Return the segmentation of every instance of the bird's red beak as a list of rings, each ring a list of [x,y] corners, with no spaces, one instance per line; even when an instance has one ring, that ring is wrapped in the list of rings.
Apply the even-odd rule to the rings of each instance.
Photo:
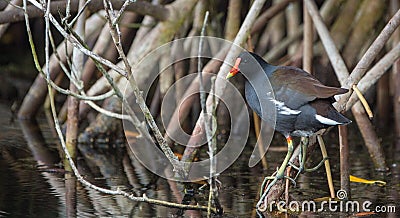
[[[235,64],[230,71],[226,78],[227,79],[228,79],[234,76],[240,71],[239,69],[239,65],[241,61],[241,58],[237,58],[235,62]]]

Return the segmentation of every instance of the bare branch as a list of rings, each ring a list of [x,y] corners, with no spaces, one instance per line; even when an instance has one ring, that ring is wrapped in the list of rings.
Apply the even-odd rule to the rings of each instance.
[[[372,44],[355,67],[344,85],[344,87],[350,88],[352,85],[357,83],[368,69],[370,65],[379,53],[384,46],[387,41],[400,24],[400,9],[396,13],[387,24]],[[350,93],[341,96],[338,100],[338,104],[341,105],[345,102],[350,95]]]
[[[310,0],[305,0],[305,3],[313,21],[316,28],[320,36],[320,38],[328,54],[329,59],[334,69],[339,82],[343,85],[345,80],[349,75],[347,68],[344,61],[335,45],[333,40],[329,33],[329,31],[325,25],[320,14],[319,13],[317,8],[314,2]]]
[[[365,76],[361,79],[357,85],[358,89],[363,93],[365,93],[371,86],[375,84],[378,80],[393,64],[399,57],[400,59],[400,43],[398,43],[394,48],[381,59],[380,60],[377,64],[368,71]],[[350,98],[347,102],[346,104],[346,108],[349,108],[358,101],[358,99],[356,93],[353,93]]]
[[[160,5],[154,5],[148,2],[144,1],[137,1],[133,3],[126,7],[126,11],[135,12],[142,15],[149,15],[153,17],[158,20],[163,21],[167,20],[170,16],[170,11],[168,7]],[[6,11],[0,11],[0,24],[24,21],[24,14],[23,10],[17,9],[13,9]],[[59,13],[59,11],[65,11],[68,4],[64,1],[56,1],[51,3],[50,13],[55,15]],[[30,5],[26,7],[29,18],[41,17],[44,15],[43,11],[34,6]],[[92,12],[96,12],[104,8],[103,7],[102,0],[92,0],[88,5],[87,9]],[[111,0],[114,8],[119,10],[123,7],[124,3],[123,1],[115,0]],[[78,12],[78,0],[71,0],[70,11],[73,12]]]
[[[265,24],[272,18],[280,12],[284,10],[291,2],[296,1],[294,0],[284,0],[272,6],[262,14],[255,20],[254,24],[251,29],[251,35],[260,31]]]

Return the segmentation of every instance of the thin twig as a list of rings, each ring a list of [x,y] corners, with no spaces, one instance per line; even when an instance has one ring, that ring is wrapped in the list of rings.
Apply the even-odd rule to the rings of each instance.
[[[113,23],[113,25],[117,25],[115,24],[118,23],[122,15],[125,11],[127,6],[129,6],[130,3],[136,2],[136,0],[126,0],[116,16],[115,17]]]
[[[356,93],[358,98],[361,102],[369,117],[371,119],[373,118],[373,114],[370,108],[368,103],[361,92],[356,85],[353,85],[352,88],[355,92]]]
[[[101,101],[114,95],[114,91],[112,90],[109,91],[103,94],[102,94],[95,96],[88,96],[85,94],[83,84],[79,82],[72,77],[64,63],[62,61],[60,55],[59,55],[56,47],[55,46],[52,36],[51,32],[49,35],[50,36],[50,40],[54,52],[53,53],[57,59],[60,66],[63,71],[67,76],[72,83],[76,86],[78,90],[81,94],[74,92],[70,90],[64,89],[56,84],[50,79],[49,81],[46,75],[43,71],[42,69],[38,69],[38,70],[44,77],[47,82],[57,91],[63,94],[72,96],[81,100],[92,101]]]
[[[47,88],[45,80],[46,76],[38,75],[35,80],[24,99],[17,116],[21,119],[32,119],[37,112],[44,101],[46,97],[47,93]],[[86,34],[94,38],[98,36],[96,30],[106,22],[98,15],[104,13],[100,13],[94,14],[88,18],[87,23]],[[65,63],[70,53],[72,53],[73,46],[64,39],[53,51],[57,51],[60,56],[59,56],[62,63]],[[54,53],[50,58],[50,66],[51,78],[55,79],[60,72],[60,66],[58,63],[57,57]],[[43,64],[43,68],[45,67]]]
[[[325,169],[327,176],[328,185],[330,192],[330,196],[333,200],[335,198],[335,194],[334,189],[332,176],[331,171],[330,163],[328,159],[328,156],[325,144],[321,135],[317,135],[318,143],[319,143],[323,159],[325,159],[324,163],[325,165]]]
[[[199,77],[200,85],[199,89],[200,93],[200,103],[204,120],[203,124],[205,128],[206,136],[209,152],[210,162],[211,162],[210,166],[210,170],[209,183],[210,189],[208,201],[208,206],[210,209],[212,204],[213,194],[213,173],[214,171],[212,162],[214,161],[213,154],[214,154],[211,136],[212,126],[210,126],[212,123],[212,116],[210,121],[207,116],[206,100],[205,95],[203,76],[202,69],[202,52],[204,41],[205,32],[208,20],[209,13],[210,12],[206,11],[204,18],[199,41],[197,61],[197,68]],[[207,216],[210,217],[211,215],[211,209],[207,210]]]
[[[126,116],[119,114],[114,113],[101,108],[92,102],[88,101],[86,101],[90,106],[99,112],[114,118],[123,119],[129,120],[136,124],[135,126],[142,126],[140,122],[136,117],[130,107],[126,110],[130,116],[130,118]],[[103,73],[111,85],[114,89],[115,94],[121,98],[119,99],[123,99],[122,94],[119,89],[118,90],[116,86],[113,81],[113,80],[105,70],[96,59],[93,59],[99,71]],[[79,37],[75,32],[74,30],[70,29],[69,30],[76,38],[74,39],[78,41],[79,46],[83,47],[87,49],[88,47]],[[147,132],[143,128],[141,132],[142,134],[143,135],[147,135],[148,139],[149,138],[151,137],[147,134],[143,134]],[[82,98],[86,100],[84,92],[82,96],[77,95],[72,92],[71,95],[74,95],[80,97],[84,97]],[[70,81],[74,81],[73,79]],[[67,72],[66,70],[63,71]]]
[[[73,46],[80,50],[82,52],[86,55],[99,62],[102,64],[107,66],[119,73],[124,77],[128,77],[128,76],[127,72],[122,69],[122,68],[103,58],[94,53],[86,48],[74,37],[73,37],[65,31],[51,13],[50,15],[49,13],[49,21],[53,23],[53,24],[63,37],[73,44]],[[38,8],[42,10],[44,10],[42,6],[37,2],[33,0],[27,0],[31,3]]]
[[[181,169],[181,163],[168,145],[165,139],[162,135],[154,120],[154,119],[149,110],[143,97],[141,92],[138,87],[135,79],[133,76],[131,66],[123,50],[122,45],[120,42],[120,37],[116,28],[119,24],[113,25],[113,16],[110,12],[109,6],[105,0],[103,1],[108,17],[107,19],[110,27],[110,31],[111,35],[120,57],[122,59],[125,66],[125,70],[128,72],[129,78],[127,77],[128,80],[135,96],[138,104],[143,113],[145,118],[162,150],[172,165],[175,170]],[[126,98],[122,96],[118,96],[124,103],[124,107],[128,108],[131,115],[135,114],[128,104]],[[141,126],[140,122],[135,122],[136,124]],[[110,83],[115,83],[111,80],[109,80]],[[143,132],[147,132],[144,127]]]
[[[209,152],[210,164],[209,185],[209,191],[208,206],[209,210],[207,212],[207,217],[211,217],[212,200],[217,201],[218,201],[217,196],[216,182],[217,178],[216,175],[217,159],[213,157],[215,153],[217,148],[216,135],[215,133],[217,126],[213,127],[213,118],[215,117],[216,109],[216,96],[214,95],[215,91],[215,83],[216,77],[212,77],[211,80],[211,91],[210,95],[213,95],[214,98],[213,103],[214,101],[214,106],[211,113],[212,115],[211,117],[210,128],[214,134],[211,139],[212,140],[208,143],[209,145]],[[217,125],[216,122],[215,125]]]
[[[202,61],[201,59],[202,55],[202,51],[204,40],[204,36],[208,18],[210,12],[206,11],[203,24],[201,31],[198,50],[198,58],[197,67],[199,76],[200,86],[199,88],[200,92],[200,100],[202,111],[204,116],[207,115],[207,109],[205,105],[205,95],[203,78],[202,67]],[[209,127],[207,118],[204,122],[206,127],[207,141],[211,138],[209,138],[210,132],[208,128]]]
[[[287,179],[285,181],[285,199],[286,205],[289,205],[289,195],[290,181],[291,180]],[[286,175],[289,179],[290,176],[290,174],[292,167],[292,166],[288,166],[290,167],[287,167]]]
[[[71,22],[67,24],[67,22],[64,23],[70,26],[73,26],[80,16],[85,10],[91,1],[92,0],[87,0],[83,6],[84,7],[80,7],[80,9],[77,14]],[[67,15],[66,16],[63,20],[64,21],[69,18],[70,12],[68,11]],[[66,10],[69,10],[69,9],[68,6]],[[68,0],[68,1],[70,5],[70,0]]]
[[[63,19],[68,19],[71,15],[71,0],[67,0],[67,2],[65,10],[65,16],[67,16]]]
[[[77,88],[81,94],[79,94],[69,90],[66,90],[60,87],[51,80],[48,79],[46,75],[41,68],[36,69],[42,74],[46,81],[48,83],[57,91],[63,94],[72,96],[81,100],[83,100],[90,106],[97,111],[106,115],[114,118],[121,119],[130,120],[130,117],[122,114],[118,114],[111,111],[106,110],[96,105],[93,101],[98,101],[103,100],[112,96],[115,94],[115,90],[111,90],[106,93],[96,96],[87,96],[83,88],[83,84],[77,81],[71,76],[63,62],[62,62],[52,39],[51,34],[49,34],[52,44],[54,52],[54,54],[58,60],[60,67]],[[38,59],[36,55],[34,55],[34,59]]]

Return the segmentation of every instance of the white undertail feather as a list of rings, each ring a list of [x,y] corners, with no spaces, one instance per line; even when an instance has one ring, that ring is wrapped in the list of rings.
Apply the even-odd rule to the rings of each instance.
[[[320,115],[316,114],[315,117],[320,123],[328,125],[340,125],[344,123],[340,123],[334,120],[324,117]]]

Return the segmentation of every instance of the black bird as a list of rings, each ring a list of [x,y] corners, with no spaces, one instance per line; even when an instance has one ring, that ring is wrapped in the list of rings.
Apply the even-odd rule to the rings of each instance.
[[[269,64],[255,53],[247,52],[242,52],[236,60],[235,64],[228,74],[227,79],[235,75],[240,72],[246,77],[245,88],[245,96],[248,104],[262,119],[273,126],[275,124],[275,130],[286,136],[288,147],[288,152],[284,160],[275,177],[266,177],[269,179],[274,179],[267,188],[266,194],[275,182],[284,177],[284,172],[293,152],[293,144],[291,136],[308,137],[321,129],[327,128],[331,126],[342,125],[352,122],[336,110],[332,105],[335,100],[333,96],[346,93],[349,90],[343,88],[331,87],[324,85],[312,75],[301,69],[295,67],[285,66],[274,66]],[[270,107],[276,110],[276,113],[271,113]],[[272,91],[267,89],[268,84],[272,86]],[[276,124],[272,122],[276,120]]]

